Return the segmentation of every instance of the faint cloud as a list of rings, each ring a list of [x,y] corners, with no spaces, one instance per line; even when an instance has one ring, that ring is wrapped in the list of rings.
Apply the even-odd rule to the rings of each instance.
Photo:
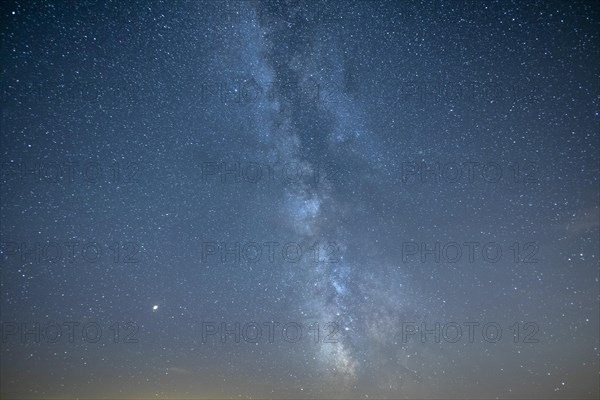
[[[598,229],[600,225],[600,209],[597,207],[593,207],[582,211],[573,215],[571,219],[567,222],[565,227],[566,231],[573,234],[577,234],[585,231]]]

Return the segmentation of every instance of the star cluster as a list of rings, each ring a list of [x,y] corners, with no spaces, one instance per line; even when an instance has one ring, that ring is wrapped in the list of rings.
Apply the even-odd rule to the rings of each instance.
[[[599,125],[600,7],[598,1],[346,1],[244,0],[5,2],[0,7],[1,110],[0,119],[1,398],[599,398]]]

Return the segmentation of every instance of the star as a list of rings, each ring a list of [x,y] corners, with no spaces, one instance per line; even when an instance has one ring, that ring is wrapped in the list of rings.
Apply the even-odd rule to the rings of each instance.
[[[370,1],[212,0],[161,2],[53,2],[44,6],[18,0],[2,11],[0,96],[0,398],[131,398],[400,398],[481,397],[600,398],[598,379],[600,212],[598,72],[600,1]]]

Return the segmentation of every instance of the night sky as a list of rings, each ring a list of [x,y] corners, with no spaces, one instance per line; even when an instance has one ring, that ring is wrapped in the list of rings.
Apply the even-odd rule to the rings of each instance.
[[[566,399],[599,397],[599,245],[600,1],[266,1],[65,1],[5,1],[0,7],[0,186],[1,398],[197,399],[202,398],[511,398]]]

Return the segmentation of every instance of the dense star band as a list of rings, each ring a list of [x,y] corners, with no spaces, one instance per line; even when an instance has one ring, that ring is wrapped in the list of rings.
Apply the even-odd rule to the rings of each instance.
[[[257,398],[318,399],[599,398],[599,201],[598,164],[600,3],[596,1],[386,0],[251,0],[9,1],[0,4],[0,397],[8,399],[85,398],[140,399]]]

